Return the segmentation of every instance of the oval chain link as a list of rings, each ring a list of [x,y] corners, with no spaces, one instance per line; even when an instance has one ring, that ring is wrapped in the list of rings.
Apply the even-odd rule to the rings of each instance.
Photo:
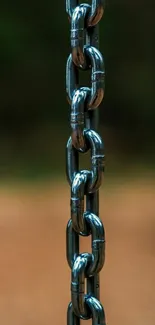
[[[105,0],[92,0],[91,9],[91,11],[87,21],[87,27],[94,26],[100,21],[103,15],[105,6]],[[68,14],[71,19],[74,10],[79,4],[79,0],[66,0],[66,11]]]
[[[84,129],[83,135],[84,134],[85,141],[87,144],[87,149],[88,147],[91,151],[91,164],[92,170],[90,171],[87,183],[87,189],[88,193],[91,193],[98,190],[101,184],[103,175],[104,167],[104,148],[102,140],[98,133],[97,134],[94,130],[88,129]],[[70,185],[72,185],[74,178],[79,171],[79,154],[78,150],[74,147],[72,142],[72,138],[70,137],[67,144],[66,151],[66,171],[68,180]]]
[[[101,103],[103,99],[104,95],[105,82],[105,78],[104,63],[103,58],[100,52],[95,47],[91,46],[87,46],[83,48],[86,59],[87,57],[88,62],[91,67],[91,80],[90,97],[87,102],[87,109],[91,110],[92,109],[96,109]],[[69,103],[71,103],[72,102],[75,90],[79,88],[79,70],[78,68],[73,61],[72,56],[72,54],[70,54],[67,61],[66,70],[66,90],[68,97]]]
[[[106,325],[104,309],[100,302],[100,288],[99,273],[104,265],[105,257],[105,236],[104,227],[99,217],[99,189],[102,182],[104,167],[104,146],[101,138],[97,131],[97,115],[96,110],[103,100],[105,84],[105,76],[104,61],[102,55],[98,49],[98,23],[103,15],[105,4],[105,0],[92,0],[90,5],[85,3],[81,4],[79,0],[66,0],[66,11],[69,17],[71,28],[71,33],[70,37],[71,45],[71,53],[67,59],[66,70],[66,91],[69,102],[71,106],[70,123],[71,127],[71,135],[68,140],[66,148],[66,173],[69,184],[71,188],[71,197],[70,201],[71,213],[71,217],[67,224],[66,233],[66,253],[68,264],[71,269],[71,301],[68,307],[67,316],[67,325],[80,325],[80,319],[92,319],[92,325]],[[91,236],[92,253],[80,253],[79,248],[80,236]],[[79,72],[81,68],[84,71],[91,69],[91,87],[80,86],[79,81]],[[79,170],[79,164],[80,153],[86,153],[90,152],[91,170]]]

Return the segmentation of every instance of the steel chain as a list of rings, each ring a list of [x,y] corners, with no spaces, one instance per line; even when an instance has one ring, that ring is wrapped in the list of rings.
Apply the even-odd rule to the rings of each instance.
[[[103,58],[98,48],[98,24],[103,14],[105,5],[104,0],[92,0],[91,5],[85,4],[79,4],[79,0],[66,0],[66,11],[69,17],[71,28],[71,53],[68,58],[66,66],[66,89],[68,100],[71,106],[71,136],[67,142],[66,153],[66,170],[67,178],[71,188],[71,198],[70,202],[71,210],[71,217],[68,223],[66,233],[66,252],[68,264],[71,269],[71,301],[68,307],[67,316],[67,325],[80,325],[80,319],[92,319],[92,325],[106,325],[104,310],[99,300],[99,273],[104,265],[105,255],[105,236],[103,224],[99,217],[99,189],[102,181],[102,177],[104,169],[104,148],[102,140],[100,136],[97,132],[97,113],[96,109],[100,104],[104,96],[104,81],[105,75]],[[80,236],[91,236],[92,253],[79,253],[79,242]],[[79,170],[79,159],[80,153],[85,153],[90,151],[91,161],[91,170]],[[79,84],[79,70],[87,71],[91,69],[91,87],[81,87]]]

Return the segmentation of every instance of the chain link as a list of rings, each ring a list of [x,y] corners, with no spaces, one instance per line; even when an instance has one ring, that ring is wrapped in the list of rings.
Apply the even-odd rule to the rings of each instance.
[[[78,0],[66,0],[66,11],[69,17],[71,28],[71,53],[68,58],[66,66],[66,89],[68,100],[71,106],[70,124],[71,126],[71,135],[67,142],[66,151],[66,172],[68,181],[71,188],[71,197],[70,201],[71,213],[71,217],[67,224],[66,237],[66,252],[68,264],[71,269],[71,301],[68,307],[67,316],[67,325],[80,325],[80,320],[92,319],[92,325],[106,325],[105,316],[103,307],[100,302],[99,292],[100,287],[99,274],[104,264],[105,258],[105,236],[103,224],[99,217],[99,189],[102,182],[104,167],[104,147],[103,142],[100,136],[97,132],[97,109],[104,97],[105,78],[104,63],[102,55],[98,49],[99,38],[98,37],[98,23],[103,15],[105,4],[105,0],[92,0],[91,5],[85,3],[80,5]],[[91,87],[81,87],[79,83],[79,74],[80,70],[91,70]],[[90,151],[91,170],[79,170],[79,163],[80,153],[85,153]],[[81,236],[91,236],[91,241],[92,253],[80,253],[79,246]]]
[[[103,15],[105,6],[105,0],[92,0],[91,9],[91,11],[87,21],[88,22],[87,24],[88,28],[90,25],[91,27],[96,25],[101,19]],[[66,0],[66,11],[68,14],[71,19],[74,10],[79,4],[79,0]]]

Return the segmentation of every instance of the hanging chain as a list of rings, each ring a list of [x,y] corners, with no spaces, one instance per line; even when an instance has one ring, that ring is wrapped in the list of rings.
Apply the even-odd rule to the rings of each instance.
[[[99,273],[104,265],[105,255],[105,236],[103,224],[99,217],[99,188],[101,184],[104,168],[104,148],[102,140],[100,136],[97,132],[97,124],[98,118],[97,109],[101,102],[104,96],[104,84],[105,74],[103,57],[98,49],[98,23],[102,17],[104,10],[104,0],[92,0],[91,5],[85,3],[80,5],[78,0],[66,0],[66,9],[71,26],[71,53],[68,58],[66,66],[66,88],[68,100],[71,106],[71,115],[70,119],[71,129],[71,136],[67,142],[66,153],[66,168],[67,178],[71,188],[71,198],[70,202],[71,210],[71,217],[67,225],[66,238],[66,251],[68,264],[71,269],[71,301],[68,307],[67,316],[67,325],[80,325],[80,319],[86,320],[91,319],[93,325],[105,325],[105,316],[103,307],[99,300]],[[79,253],[79,242],[80,236],[91,236],[92,253]],[[91,170],[79,170],[79,155],[90,151]],[[79,71],[91,70],[91,87],[81,87],[79,80]]]

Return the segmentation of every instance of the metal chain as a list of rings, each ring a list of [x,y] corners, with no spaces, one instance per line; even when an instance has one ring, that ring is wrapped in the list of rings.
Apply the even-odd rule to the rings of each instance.
[[[71,128],[71,135],[67,143],[66,152],[66,170],[67,178],[71,188],[71,198],[70,202],[71,210],[71,217],[67,225],[66,238],[66,251],[68,264],[71,269],[71,301],[68,307],[67,316],[67,325],[80,325],[80,319],[86,320],[92,319],[92,325],[106,325],[104,310],[99,300],[99,273],[104,265],[105,255],[105,236],[103,224],[99,217],[99,188],[101,184],[104,168],[104,148],[102,140],[100,136],[97,132],[97,125],[98,117],[96,108],[99,106],[104,96],[104,84],[105,74],[103,57],[98,49],[99,38],[98,37],[98,24],[103,14],[105,5],[103,0],[92,0],[91,5],[84,3],[79,5],[79,0],[66,0],[66,9],[71,25],[71,53],[68,58],[66,66],[66,89],[68,100],[71,106],[71,116],[70,120]],[[79,244],[80,236],[91,236],[92,253],[79,253]],[[91,170],[79,170],[79,155],[90,151]],[[91,70],[91,87],[81,87],[79,81],[79,74],[80,70]]]

